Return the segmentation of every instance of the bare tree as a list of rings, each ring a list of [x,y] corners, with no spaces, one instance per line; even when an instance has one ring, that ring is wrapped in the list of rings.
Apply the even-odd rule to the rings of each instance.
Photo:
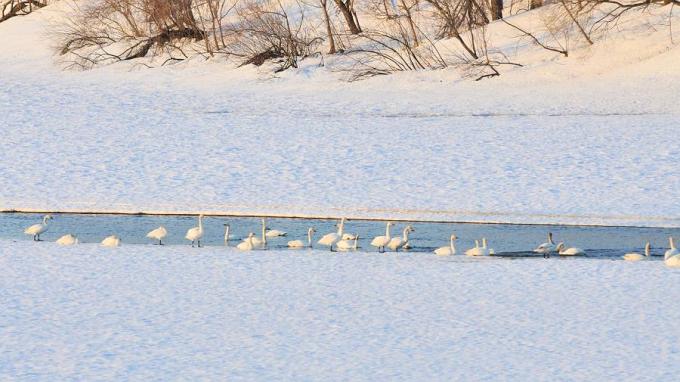
[[[362,32],[359,22],[357,14],[355,10],[354,5],[355,5],[353,0],[334,0],[337,7],[341,12],[346,22],[348,28],[351,34],[358,34]]]

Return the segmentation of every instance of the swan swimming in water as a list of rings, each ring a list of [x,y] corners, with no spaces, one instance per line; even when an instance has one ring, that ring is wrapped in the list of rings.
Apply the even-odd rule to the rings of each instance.
[[[286,232],[274,229],[268,229],[266,233],[266,237],[270,238],[275,237],[280,237],[287,236],[287,234]]]
[[[395,224],[391,222],[387,222],[386,227],[386,232],[384,236],[378,236],[374,238],[371,242],[371,246],[377,247],[379,252],[381,252],[381,253],[385,251],[385,246],[390,242],[391,238],[390,231],[390,227],[394,225]]]
[[[75,236],[71,234],[66,234],[68,235],[64,235],[57,240],[56,243],[60,245],[66,246],[78,244],[80,242],[79,241],[76,236]]]
[[[355,238],[351,240],[346,240],[344,239],[337,242],[336,245],[337,249],[343,251],[355,250],[355,252],[358,248],[358,242],[359,238],[358,234],[356,235],[350,235]]]
[[[479,240],[475,240],[475,247],[469,249],[465,251],[465,255],[468,256],[483,256],[484,254],[484,250],[479,244]]]
[[[307,244],[306,244],[301,240],[293,240],[288,242],[287,245],[290,248],[298,249],[308,247],[308,248],[312,248],[312,239],[313,233],[317,232],[316,231],[315,228],[311,227],[308,229],[307,238]]]
[[[550,231],[548,234],[548,241],[538,246],[533,252],[541,254],[543,254],[545,258],[550,257],[550,253],[557,252],[557,247],[554,242],[553,239],[552,234]]]
[[[119,247],[121,242],[121,241],[119,237],[115,235],[111,235],[102,240],[101,245],[105,247]]]
[[[255,246],[253,242],[254,233],[251,232],[246,239],[242,242],[238,244],[236,248],[243,251],[249,251],[253,250]]]
[[[147,233],[146,237],[151,239],[158,240],[158,245],[163,245],[161,240],[167,236],[167,231],[164,226],[159,226],[159,227]]]
[[[185,236],[186,239],[191,241],[191,246],[194,247],[194,243],[197,242],[199,249],[201,246],[201,240],[203,236],[204,232],[203,227],[202,220],[204,216],[203,214],[200,214],[198,218],[198,227],[190,228],[187,232]]]
[[[32,225],[24,230],[25,234],[33,236],[33,241],[43,241],[40,239],[40,235],[48,230],[48,221],[54,218],[48,214],[43,217],[42,223]]]
[[[556,252],[561,256],[583,256],[585,255],[585,251],[583,249],[575,247],[565,248],[565,243],[561,242],[557,245]]]
[[[680,267],[680,251],[676,248],[672,237],[669,238],[670,249],[666,251],[664,257],[664,261],[665,265],[669,267],[676,268]]]
[[[664,260],[668,260],[667,259],[676,255],[680,254],[680,252],[675,246],[673,237],[669,237],[669,243],[670,249],[667,250],[664,255]]]
[[[407,225],[403,231],[403,237],[395,237],[391,239],[387,245],[392,251],[397,251],[401,248],[405,248],[408,243],[409,239],[409,233],[415,231],[411,225]]]
[[[623,259],[627,261],[639,261],[647,259],[651,258],[650,257],[650,252],[651,246],[649,240],[645,245],[644,255],[643,255],[639,253],[628,253],[624,254]]]
[[[261,249],[266,249],[267,245],[267,238],[266,231],[267,233],[266,219],[262,218],[261,221],[262,226],[261,233],[261,238],[259,238],[254,235],[252,239],[252,242],[255,247],[259,247]]]
[[[329,246],[331,251],[333,251],[333,245],[342,239],[344,232],[344,228],[345,218],[342,218],[339,224],[337,233],[329,233],[323,236],[317,243],[322,245]]]
[[[455,234],[450,235],[450,245],[448,246],[441,247],[434,250],[434,253],[439,256],[451,256],[456,254],[456,251],[454,242],[457,238]]]

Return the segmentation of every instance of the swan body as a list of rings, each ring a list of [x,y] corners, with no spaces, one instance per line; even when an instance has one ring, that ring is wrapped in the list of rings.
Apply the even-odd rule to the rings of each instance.
[[[24,230],[25,234],[33,236],[33,241],[41,241],[40,235],[48,230],[48,221],[54,218],[48,214],[43,217],[42,223],[32,225]]]
[[[65,246],[74,245],[79,243],[79,241],[76,236],[72,235],[73,234],[68,234],[59,238],[56,242],[57,244]]]
[[[198,218],[198,226],[196,227],[190,228],[187,232],[185,236],[186,239],[191,241],[191,246],[194,247],[194,243],[197,242],[199,249],[201,246],[201,242],[200,242],[202,238],[204,233],[202,221],[204,215],[200,214]]]
[[[236,248],[243,251],[249,251],[254,250],[255,246],[253,242],[254,233],[249,233],[248,237],[242,242],[238,244]]]
[[[680,252],[675,246],[673,237],[669,237],[669,241],[670,249],[667,250],[664,255],[664,260],[667,260],[672,257],[680,254]]]
[[[439,256],[451,256],[456,254],[456,251],[454,241],[458,238],[453,233],[450,237],[450,245],[448,246],[441,247],[434,250],[434,253]]]
[[[359,236],[357,235],[353,235],[351,236],[355,238],[351,240],[348,240],[344,239],[337,242],[336,245],[337,249],[340,250],[344,251],[355,250],[355,252],[358,248],[358,242]]]
[[[650,253],[650,247],[651,247],[649,242],[647,242],[645,246],[644,255],[643,255],[639,253],[628,253],[624,254],[623,259],[627,261],[639,261],[647,259],[649,259]]]
[[[545,257],[549,257],[550,253],[557,252],[557,247],[554,242],[553,240],[552,233],[548,233],[548,240],[547,242],[540,245],[535,249],[532,251],[536,253],[543,254],[544,256]]]
[[[664,260],[665,265],[672,268],[680,268],[680,255],[676,255]]]
[[[167,231],[164,226],[159,226],[159,227],[147,233],[146,237],[151,239],[158,240],[158,245],[163,245],[161,240],[167,236]]]
[[[121,241],[119,237],[115,235],[111,235],[102,240],[101,245],[105,247],[119,247],[121,242]]]
[[[377,247],[379,252],[384,252],[385,248],[389,243],[391,239],[390,231],[390,227],[394,225],[391,221],[386,224],[386,234],[383,236],[378,236],[374,238],[371,242],[371,246]]]
[[[334,233],[329,233],[323,236],[317,243],[322,245],[329,246],[331,251],[333,251],[333,245],[342,239],[344,232],[344,228],[345,218],[342,218],[338,227],[338,231]]]
[[[275,230],[267,230],[266,235],[266,237],[270,238],[273,237],[279,237],[286,236],[287,234],[286,232],[273,229]]]
[[[409,238],[409,233],[414,231],[413,227],[409,224],[403,231],[402,237],[395,237],[390,240],[387,245],[392,251],[397,251],[401,248],[405,248],[406,244],[408,244]]]
[[[293,240],[288,242],[287,244],[289,248],[300,249],[298,248],[303,248],[307,247],[312,248],[312,239],[313,233],[317,232],[316,231],[314,227],[308,229],[307,239],[307,243],[306,244],[301,240]]]
[[[557,247],[557,253],[561,256],[581,256],[585,255],[585,251],[583,249],[575,247],[565,248],[565,247],[564,243],[559,243]]]

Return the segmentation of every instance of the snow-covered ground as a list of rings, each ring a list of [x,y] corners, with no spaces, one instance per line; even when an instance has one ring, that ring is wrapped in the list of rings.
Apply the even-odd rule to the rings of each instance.
[[[0,241],[0,379],[41,380],[226,380],[604,380],[675,381],[680,371],[680,308],[677,287],[680,274],[657,261],[636,263],[586,259],[555,260],[524,260],[441,258],[428,254],[384,255],[359,253],[331,254],[326,251],[275,251],[244,253],[221,247],[198,249],[130,245],[108,250],[91,244],[62,248],[53,243]]]
[[[0,209],[82,211],[211,212],[215,213],[326,216],[545,223],[680,226],[680,140],[676,138],[680,122],[678,101],[680,49],[670,43],[667,28],[647,29],[629,41],[614,38],[574,52],[567,60],[526,44],[519,44],[528,66],[505,72],[500,78],[478,82],[462,79],[456,69],[433,72],[407,73],[352,83],[339,82],[337,74],[310,61],[276,78],[255,68],[237,69],[219,62],[191,62],[163,68],[132,70],[128,63],[85,72],[61,72],[53,60],[46,20],[59,14],[50,7],[0,24],[0,123],[3,133],[0,143]]]

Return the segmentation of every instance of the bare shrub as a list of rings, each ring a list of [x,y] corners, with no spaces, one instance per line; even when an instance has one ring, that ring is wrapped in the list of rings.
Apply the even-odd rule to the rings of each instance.
[[[364,32],[354,43],[354,47],[348,50],[346,54],[352,61],[352,65],[346,69],[350,74],[349,80],[353,81],[377,75],[383,75],[395,72],[429,69],[439,69],[447,67],[447,63],[431,40],[421,32],[418,39],[414,38],[414,34],[408,22],[400,18],[394,18],[383,24],[383,28]]]
[[[47,0],[5,0],[0,2],[0,23],[16,16],[26,15],[34,11],[34,10],[42,8],[48,5],[49,1]]]
[[[262,65],[265,61],[273,59],[281,59],[281,65],[274,71],[278,72],[291,67],[297,68],[299,59],[317,52],[317,47],[323,42],[322,38],[314,36],[305,25],[305,12],[301,3],[295,3],[297,7],[288,11],[279,0],[272,1],[247,3],[237,10],[238,21],[228,27],[229,31],[227,38],[226,51],[229,55],[245,58],[241,66],[249,64]],[[292,11],[297,13],[294,18],[288,13]]]

